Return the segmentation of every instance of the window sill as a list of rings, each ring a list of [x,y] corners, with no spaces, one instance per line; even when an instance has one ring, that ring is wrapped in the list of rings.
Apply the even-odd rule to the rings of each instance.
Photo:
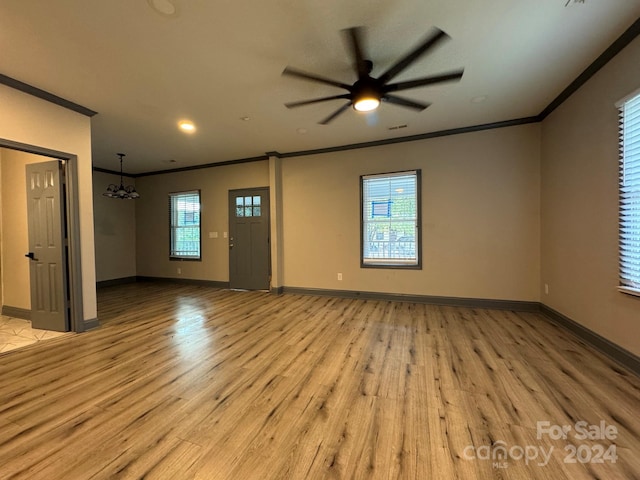
[[[620,292],[629,295],[640,297],[640,289],[636,289],[629,287],[618,286],[618,291]]]
[[[375,263],[361,263],[361,268],[370,268],[393,269],[422,270],[421,264],[409,263],[391,263],[377,262]]]

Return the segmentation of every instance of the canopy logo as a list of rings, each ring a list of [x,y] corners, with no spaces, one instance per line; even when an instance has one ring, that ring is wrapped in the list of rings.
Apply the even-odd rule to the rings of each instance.
[[[548,421],[538,421],[536,425],[536,439],[541,440],[548,439],[555,442],[567,441],[562,447],[564,453],[563,462],[568,464],[575,463],[617,463],[617,447],[615,443],[594,443],[594,441],[606,441],[611,442],[617,438],[618,428],[602,420],[597,424],[590,424],[585,421],[579,421],[571,425],[565,425],[553,424]],[[510,461],[524,461],[526,465],[532,464],[543,467],[548,464],[555,449],[560,447],[553,445],[516,445],[508,446],[506,442],[499,440],[489,445],[484,445],[477,447],[470,445],[466,446],[463,451],[463,459],[468,460],[476,460],[491,461],[493,468],[508,468]],[[587,441],[590,443],[576,444],[572,441]]]

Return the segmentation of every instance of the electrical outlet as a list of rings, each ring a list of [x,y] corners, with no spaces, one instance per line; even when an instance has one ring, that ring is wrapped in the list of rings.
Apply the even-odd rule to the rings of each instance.
[[[342,281],[343,278],[342,273],[337,273],[337,279],[338,281]]]
[[[181,274],[181,269],[179,266],[177,269],[177,274]]]
[[[545,294],[549,294],[549,286],[548,284],[544,284],[544,290]]]

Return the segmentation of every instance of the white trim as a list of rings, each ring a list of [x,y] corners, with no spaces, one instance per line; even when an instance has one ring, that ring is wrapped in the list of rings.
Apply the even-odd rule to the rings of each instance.
[[[417,259],[406,259],[398,258],[400,259],[386,258],[373,258],[363,257],[363,265],[393,266],[398,266],[396,265],[405,266],[417,266],[418,264]]]
[[[619,109],[628,101],[637,96],[640,95],[640,88],[639,88],[627,95],[615,103],[615,107]]]
[[[619,286],[618,289],[619,292],[630,295],[640,297],[640,289],[634,289],[629,287]]]
[[[366,180],[375,178],[386,177],[394,177],[409,176],[413,176],[417,175],[417,170],[406,170],[408,171],[403,171],[388,173],[382,173],[374,174],[362,175],[362,179]]]

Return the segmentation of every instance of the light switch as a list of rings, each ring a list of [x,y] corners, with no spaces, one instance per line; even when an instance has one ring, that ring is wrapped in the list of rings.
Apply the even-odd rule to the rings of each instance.
[[[226,238],[227,238],[228,235],[227,232],[223,232],[223,237]]]
[[[214,238],[218,238],[218,232],[209,232],[209,238],[214,239]]]

